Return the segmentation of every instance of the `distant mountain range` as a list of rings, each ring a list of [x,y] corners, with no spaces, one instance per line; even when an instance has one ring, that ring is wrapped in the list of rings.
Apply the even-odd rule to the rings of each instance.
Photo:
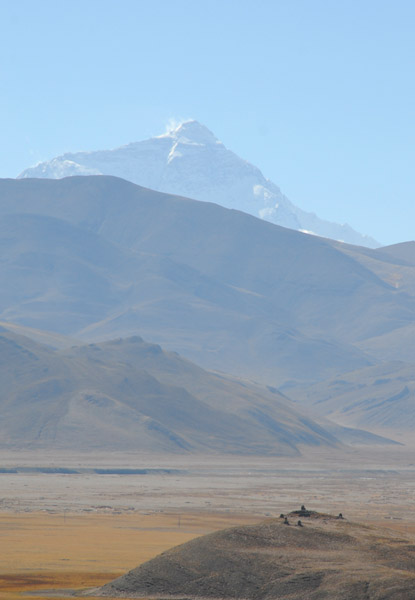
[[[388,440],[354,429],[337,427],[325,420],[319,422],[297,411],[293,403],[277,391],[206,371],[173,353],[166,353],[159,346],[147,343],[137,336],[98,344],[78,345],[56,350],[0,325],[0,376],[2,384],[0,395],[0,448],[16,449],[70,449],[103,451],[120,450],[136,450],[141,452],[263,454],[297,456],[302,446],[341,447],[343,440],[347,443],[388,443]]]
[[[333,378],[304,388],[290,389],[290,394],[308,406],[312,406],[317,413],[328,417],[348,427],[374,428],[385,431],[392,430],[403,432],[413,432],[415,427],[415,363],[394,362],[383,362],[375,366],[343,374],[339,377]]]
[[[375,239],[357,232],[346,224],[341,225],[322,220],[313,213],[307,213],[293,204],[272,181],[266,179],[259,169],[230,151],[205,127],[196,121],[188,121],[166,134],[111,150],[86,152],[68,153],[24,170],[18,178],[60,178],[77,175],[113,175],[151,189],[214,203],[245,212],[282,226],[345,242],[374,248],[380,245]]]
[[[244,375],[273,384],[281,384],[292,379],[320,380],[346,370],[352,370],[373,364],[373,359],[351,343],[403,325],[414,309],[408,298],[327,240],[282,228],[242,213],[225,209],[219,206],[150,191],[120,179],[109,177],[88,176],[53,180],[4,180],[0,182],[0,243],[3,250],[0,268],[0,319],[93,341],[138,334],[207,367]],[[380,306],[375,314],[372,307],[376,302]]]
[[[286,425],[275,438],[256,427],[273,428],[282,418],[272,411],[283,399],[276,388],[308,405],[328,399],[322,415],[332,414],[337,422],[374,430],[399,424],[395,410],[406,411],[412,404],[413,385],[410,378],[415,317],[415,242],[377,249],[353,246],[290,230],[221,206],[148,190],[116,177],[88,176],[51,180],[42,179],[0,180],[0,318],[11,335],[29,337],[42,345],[46,358],[29,363],[27,380],[18,372],[13,384],[10,346],[5,346],[1,418],[8,424],[13,410],[12,389],[22,392],[22,382],[27,382],[25,410],[42,409],[42,398],[61,398],[64,407],[71,398],[88,423],[94,402],[101,402],[126,424],[129,412],[116,402],[128,403],[129,393],[142,387],[144,396],[154,388],[172,395],[179,411],[179,396],[204,410],[208,404],[210,422],[227,423],[221,409],[245,419],[248,403],[255,407],[229,448],[248,449],[249,431],[264,442],[263,452],[277,451],[277,439],[285,440]],[[113,346],[101,344],[114,338],[128,338],[135,334],[193,361],[205,369],[213,369],[269,386],[256,405],[252,384],[240,382],[225,397],[216,385],[209,387],[201,368],[192,380],[169,377],[184,361],[152,372],[141,351],[138,371],[127,371],[136,359],[112,352]],[[334,399],[346,389],[361,389],[368,386],[361,400],[377,396],[389,409],[380,414],[370,410],[345,419]],[[175,429],[171,420],[172,435],[182,436],[192,450],[208,449],[210,441],[196,443],[196,430]],[[398,357],[402,363],[394,385],[383,374]],[[343,440],[343,434],[319,421],[318,434]],[[400,377],[406,377],[409,399],[397,404]],[[16,364],[39,351],[16,342],[26,349],[16,355]],[[294,451],[301,442],[296,435],[278,452]],[[183,387],[190,396],[177,395],[161,386]],[[76,434],[67,423],[59,435]],[[231,429],[224,428],[221,439],[231,440]],[[241,402],[233,408],[231,398],[236,394]],[[334,388],[324,381],[345,381]],[[97,440],[106,427],[97,424]],[[168,432],[164,440],[160,447],[167,449]],[[91,368],[83,372],[83,358]],[[150,384],[147,374],[157,381]]]

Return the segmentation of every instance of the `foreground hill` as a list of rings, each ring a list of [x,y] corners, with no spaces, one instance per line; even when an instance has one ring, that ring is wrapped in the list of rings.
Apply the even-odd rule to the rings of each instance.
[[[0,332],[0,376],[2,383],[0,395],[0,448],[43,448],[89,450],[135,450],[145,452],[184,452],[298,455],[301,448],[309,446],[339,446],[339,439],[312,419],[296,411],[292,403],[282,395],[248,383],[209,373],[174,354],[166,353],[158,346],[146,343],[139,337],[60,350],[55,350],[3,328]]]
[[[412,600],[415,587],[415,547],[412,542],[386,531],[314,513],[310,518],[302,518],[303,527],[296,526],[298,515],[289,516],[290,525],[285,525],[282,519],[269,520],[257,525],[232,528],[198,538],[164,553],[97,590],[90,592],[95,596],[158,598],[196,598],[271,600],[327,600]]]
[[[289,230],[219,206],[154,192],[114,177],[73,177],[60,180],[0,180],[0,242],[4,252],[0,275],[3,292],[0,299],[0,319],[93,341],[138,334],[209,368],[218,369],[279,385],[300,379],[317,380],[376,364],[375,340],[408,330],[415,320],[415,268],[389,253],[348,246]],[[410,349],[413,338],[408,334],[406,343]]]
[[[227,149],[207,128],[195,121],[189,121],[164,135],[111,150],[91,152],[68,153],[25,170],[19,177],[24,178],[59,178],[78,175],[110,175],[120,177],[142,186],[160,191],[220,204],[228,208],[237,209],[285,227],[313,232],[318,235],[357,244],[375,247],[380,245],[372,238],[360,234],[347,225],[327,222],[294,206],[275,184],[264,177],[258,168],[243,160]]]

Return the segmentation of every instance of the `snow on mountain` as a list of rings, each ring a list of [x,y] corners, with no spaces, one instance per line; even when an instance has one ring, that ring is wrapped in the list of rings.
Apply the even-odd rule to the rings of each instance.
[[[346,224],[338,224],[322,220],[313,213],[305,212],[290,202],[273,182],[265,178],[259,169],[227,149],[207,128],[196,121],[187,121],[165,134],[139,142],[129,144],[112,150],[68,153],[24,170],[17,178],[47,178],[58,179],[66,176],[103,174],[117,176],[151,189],[216,203],[228,208],[240,210],[284,227],[363,246],[378,247],[378,242],[368,236],[360,234]]]

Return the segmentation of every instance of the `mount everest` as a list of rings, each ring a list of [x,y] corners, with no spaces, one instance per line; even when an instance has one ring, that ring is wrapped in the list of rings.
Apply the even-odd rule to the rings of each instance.
[[[326,221],[295,206],[272,181],[265,178],[259,169],[227,149],[207,128],[196,121],[187,121],[165,134],[111,150],[69,153],[38,164],[23,171],[17,178],[47,178],[56,179],[77,175],[113,175],[151,189],[218,204],[227,208],[236,209],[285,227],[357,245],[375,248],[380,245],[373,238],[359,233],[346,224],[339,224]]]

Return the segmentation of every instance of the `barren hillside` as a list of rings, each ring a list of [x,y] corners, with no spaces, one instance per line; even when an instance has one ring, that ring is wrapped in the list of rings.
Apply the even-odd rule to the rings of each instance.
[[[164,553],[92,593],[104,596],[170,598],[191,598],[313,600],[413,600],[415,585],[415,546],[410,540],[401,538],[393,533],[323,514],[313,513],[309,517],[291,513],[288,517],[289,525],[285,524],[283,518],[264,521],[258,525],[235,527],[198,538]],[[297,525],[300,516],[302,525]]]

